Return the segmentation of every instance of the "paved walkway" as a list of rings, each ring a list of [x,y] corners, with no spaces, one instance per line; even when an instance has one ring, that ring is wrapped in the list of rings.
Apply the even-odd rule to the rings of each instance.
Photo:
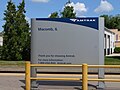
[[[25,90],[25,79],[24,74],[19,74],[15,73],[17,74],[13,73],[15,74],[11,73],[12,74],[8,73],[9,74],[5,73],[7,74],[3,73],[0,73],[0,90]],[[38,88],[34,89],[36,88],[32,89],[33,90],[81,90],[82,87],[81,86],[82,83],[77,81],[39,81],[39,89]],[[116,82],[112,83],[113,82],[106,82],[106,89],[103,90],[120,90],[120,83]],[[98,90],[94,87],[96,87],[97,83],[98,82],[89,82],[89,90]],[[120,78],[120,76],[118,75],[114,76],[116,75],[108,76],[107,74],[106,78],[112,78],[110,77],[117,79],[115,78]],[[44,75],[37,75],[40,77],[54,77],[50,75],[48,75],[42,74]],[[75,76],[71,75],[67,76],[63,75],[65,77],[66,77],[66,78],[71,76],[74,77],[81,77],[81,75],[73,75]],[[98,76],[96,75],[90,75],[89,78],[94,78],[92,77],[96,78]],[[56,77],[58,76],[56,75],[54,76]],[[61,78],[62,76],[62,75],[60,75]],[[101,90],[100,88],[99,90]]]
[[[106,55],[107,56],[120,56],[120,53],[112,53],[114,54]]]

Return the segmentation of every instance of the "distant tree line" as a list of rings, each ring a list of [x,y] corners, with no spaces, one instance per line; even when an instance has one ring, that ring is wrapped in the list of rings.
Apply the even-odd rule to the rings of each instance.
[[[107,15],[101,15],[101,17],[104,17],[105,21],[105,27],[106,27],[110,29],[116,29],[120,30],[120,14],[114,16],[110,15],[111,16]]]

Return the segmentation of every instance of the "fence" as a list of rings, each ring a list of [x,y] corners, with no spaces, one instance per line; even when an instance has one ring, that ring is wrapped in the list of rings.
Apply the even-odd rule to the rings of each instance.
[[[31,82],[29,81],[34,80],[68,80],[73,81],[71,80],[78,81],[82,80],[82,90],[88,90],[88,81],[98,81],[113,82],[120,82],[120,79],[95,79],[93,78],[89,79],[88,76],[88,68],[120,68],[120,65],[89,65],[85,64],[79,65],[72,65],[58,64],[30,64],[30,62],[28,61],[26,61],[26,68],[25,66],[26,70],[25,76],[26,82],[26,90],[30,90],[31,86]],[[82,68],[82,79],[78,78],[43,78],[31,77],[30,75],[31,67],[78,67]]]

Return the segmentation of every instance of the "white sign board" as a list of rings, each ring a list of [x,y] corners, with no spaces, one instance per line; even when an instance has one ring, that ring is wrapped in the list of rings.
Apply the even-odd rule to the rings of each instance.
[[[63,18],[35,18],[33,19],[32,20],[32,25],[31,44],[31,61],[32,63],[47,64],[80,64],[84,63],[93,64],[104,64],[104,55],[103,53],[104,49],[103,45],[104,35],[104,22],[103,18],[77,18],[73,19]]]

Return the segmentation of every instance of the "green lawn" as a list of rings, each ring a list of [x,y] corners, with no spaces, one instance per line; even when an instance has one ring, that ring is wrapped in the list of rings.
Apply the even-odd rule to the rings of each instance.
[[[6,65],[11,66],[9,65],[16,66],[24,66],[25,65],[25,61],[6,61],[0,60],[0,66],[8,66]]]
[[[120,56],[112,57],[107,57],[109,56],[105,57],[105,65],[120,65]]]
[[[6,61],[0,60],[0,66],[8,66],[6,65],[10,66],[8,65],[19,66],[25,66],[25,61]],[[105,57],[105,65],[120,65],[120,56],[118,57]]]

